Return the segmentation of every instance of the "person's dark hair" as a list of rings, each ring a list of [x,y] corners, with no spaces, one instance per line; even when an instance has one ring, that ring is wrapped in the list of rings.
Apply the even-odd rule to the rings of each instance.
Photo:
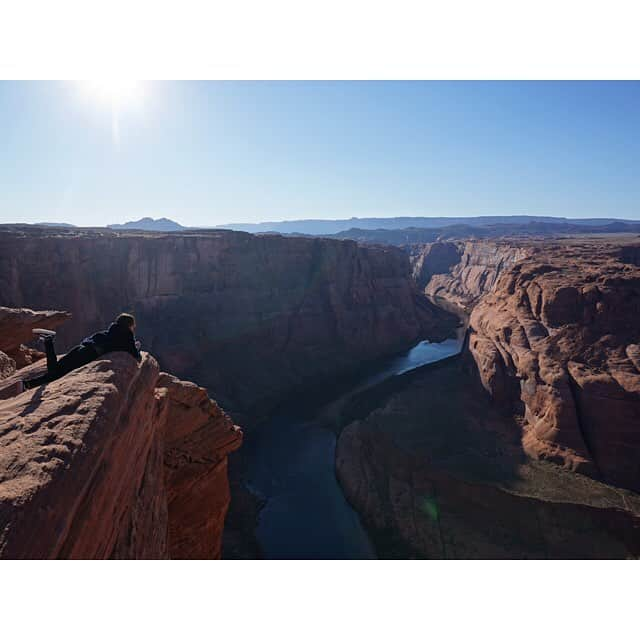
[[[121,325],[130,329],[135,325],[135,319],[133,315],[125,313],[122,313],[117,316],[116,321],[115,319],[116,324]]]

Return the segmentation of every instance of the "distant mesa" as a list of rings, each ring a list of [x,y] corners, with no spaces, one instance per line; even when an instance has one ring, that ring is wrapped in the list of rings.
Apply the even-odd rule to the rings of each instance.
[[[154,219],[150,217],[145,217],[135,221],[130,221],[123,224],[115,224],[107,225],[109,229],[120,230],[129,230],[161,231],[165,232],[186,230],[187,228],[174,221],[167,218],[162,218]]]

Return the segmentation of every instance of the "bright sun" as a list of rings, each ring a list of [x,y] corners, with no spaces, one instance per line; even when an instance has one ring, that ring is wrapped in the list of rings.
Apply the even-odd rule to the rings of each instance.
[[[141,110],[144,97],[144,83],[139,81],[117,78],[109,78],[107,79],[100,79],[82,80],[77,83],[84,98],[97,104],[101,110],[108,112],[111,123],[112,141],[116,147],[120,147],[121,139],[121,122],[125,120],[125,111]]]
[[[144,96],[143,86],[140,81],[115,78],[110,78],[106,79],[99,79],[83,80],[79,82],[81,90],[90,98],[110,107],[115,110],[120,110],[124,108],[138,106],[141,102]]]

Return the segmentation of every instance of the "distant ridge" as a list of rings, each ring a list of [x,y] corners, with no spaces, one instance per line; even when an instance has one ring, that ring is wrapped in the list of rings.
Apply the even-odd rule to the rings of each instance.
[[[325,236],[343,239],[349,239],[364,243],[403,245],[428,243],[440,240],[480,239],[507,237],[556,237],[560,235],[608,234],[619,233],[640,233],[640,222],[618,222],[599,225],[573,224],[567,223],[530,222],[526,224],[502,224],[475,226],[467,224],[451,225],[440,228],[427,228],[413,227],[394,229],[361,229],[355,228]]]
[[[476,228],[501,224],[524,224],[533,223],[560,224],[584,226],[602,226],[614,223],[638,223],[638,221],[604,218],[574,219],[562,217],[523,215],[452,217],[405,217],[383,218],[354,218],[342,220],[326,220],[314,219],[276,222],[246,223],[219,225],[215,228],[229,229],[254,233],[275,232],[284,234],[289,233],[317,235],[330,235],[354,229],[363,230],[374,230],[415,228],[430,229],[464,225]]]
[[[108,228],[116,230],[125,230],[130,229],[150,231],[162,231],[166,232],[186,230],[187,228],[174,221],[167,218],[162,218],[154,219],[150,217],[145,217],[135,221],[131,221],[121,224],[115,224],[107,225]]]
[[[59,222],[41,222],[39,223],[35,223],[35,226],[59,227],[71,228],[75,228],[77,226],[69,223]]]
[[[184,226],[166,217],[155,219],[148,217],[119,224],[110,224],[103,228],[114,230],[138,230],[154,232],[175,232],[199,230],[229,230],[260,234],[276,233],[286,235],[329,236],[354,239],[362,241],[398,244],[405,242],[424,242],[439,236],[460,237],[464,234],[470,237],[495,237],[501,235],[546,235],[564,233],[589,233],[638,232],[640,220],[609,218],[576,218],[524,215],[502,216],[360,218],[323,220],[315,219],[250,223],[235,223],[212,226]],[[80,228],[72,224],[61,222],[40,222],[29,226]]]

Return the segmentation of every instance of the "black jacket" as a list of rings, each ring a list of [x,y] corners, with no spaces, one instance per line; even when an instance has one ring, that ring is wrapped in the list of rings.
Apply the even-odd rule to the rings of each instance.
[[[137,360],[141,360],[141,355],[135,344],[134,334],[128,328],[118,324],[112,323],[107,331],[98,332],[86,338],[82,341],[82,345],[94,348],[98,355],[115,351],[125,351],[134,356]]]

